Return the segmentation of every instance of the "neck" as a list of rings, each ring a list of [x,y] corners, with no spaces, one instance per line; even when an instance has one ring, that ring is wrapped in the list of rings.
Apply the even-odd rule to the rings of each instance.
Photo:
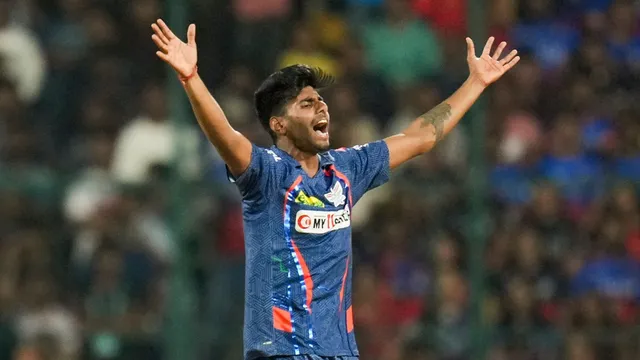
[[[319,166],[319,159],[316,153],[306,152],[297,148],[294,144],[289,141],[281,140],[276,142],[276,146],[283,151],[287,153],[297,161],[299,162],[305,172],[311,176],[315,175],[318,170]]]

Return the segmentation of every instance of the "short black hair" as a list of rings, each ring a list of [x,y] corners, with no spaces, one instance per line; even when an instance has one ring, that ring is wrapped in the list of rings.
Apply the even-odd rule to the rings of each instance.
[[[318,90],[325,88],[331,85],[335,82],[335,78],[319,68],[313,68],[307,65],[298,64],[286,67],[272,74],[263,82],[254,95],[255,108],[258,119],[262,125],[269,134],[275,143],[276,135],[270,128],[269,121],[272,116],[278,116],[283,115],[284,108],[287,102],[297,97],[304,87],[310,86]]]

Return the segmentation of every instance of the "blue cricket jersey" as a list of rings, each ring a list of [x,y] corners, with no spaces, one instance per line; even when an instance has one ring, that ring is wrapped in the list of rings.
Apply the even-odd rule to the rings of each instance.
[[[384,140],[363,145],[334,150],[319,154],[320,168],[316,175],[310,178],[295,159],[275,146],[268,149],[253,146],[250,166],[236,179],[230,178],[239,187],[243,200],[243,214],[246,255],[244,338],[244,355],[246,360],[277,355],[313,354],[323,356],[357,356],[358,352],[353,331],[353,319],[351,303],[352,252],[351,237],[351,208],[367,191],[385,183],[389,176],[389,150]]]

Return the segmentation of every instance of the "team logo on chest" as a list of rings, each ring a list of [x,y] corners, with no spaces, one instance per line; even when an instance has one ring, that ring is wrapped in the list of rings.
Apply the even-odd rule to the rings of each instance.
[[[334,186],[331,188],[330,192],[324,195],[327,200],[336,207],[339,207],[343,205],[346,199],[343,189],[339,182],[336,182]]]

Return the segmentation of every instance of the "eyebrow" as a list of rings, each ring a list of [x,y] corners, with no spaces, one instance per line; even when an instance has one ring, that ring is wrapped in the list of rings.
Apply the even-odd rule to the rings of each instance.
[[[309,102],[315,101],[316,97],[308,97],[300,101],[300,103]],[[322,96],[318,95],[317,98],[318,101],[324,101],[324,98]]]

